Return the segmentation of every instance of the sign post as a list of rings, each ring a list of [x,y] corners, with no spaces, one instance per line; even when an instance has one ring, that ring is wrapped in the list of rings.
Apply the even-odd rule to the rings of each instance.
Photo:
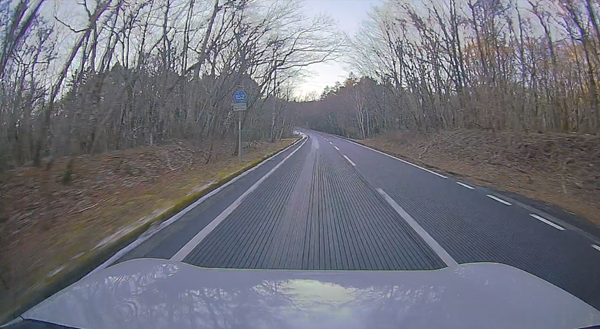
[[[242,111],[245,111],[247,108],[247,96],[245,91],[236,91],[233,96],[233,111],[238,112],[238,153],[239,161],[242,162]]]

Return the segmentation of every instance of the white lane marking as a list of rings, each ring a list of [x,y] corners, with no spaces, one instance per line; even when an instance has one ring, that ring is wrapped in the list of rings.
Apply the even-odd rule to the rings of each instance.
[[[356,166],[356,164],[352,161],[345,155],[342,156],[353,166]]]
[[[469,189],[474,190],[475,188],[468,185],[460,182],[456,182],[457,184]]]
[[[487,196],[492,199],[499,202],[509,206],[513,205],[512,204],[506,201],[492,195],[490,195],[488,194]]]
[[[542,222],[551,226],[557,229],[562,231],[566,229],[546,219],[535,214],[531,214],[529,215],[536,219],[537,219]]]
[[[377,188],[377,190],[385,199],[392,207],[421,237],[431,248],[444,262],[448,267],[454,267],[458,266],[458,263],[431,237],[414,219],[381,188]]]
[[[255,190],[283,164],[288,159],[292,156],[306,143],[306,138],[303,143],[280,162],[246,191],[227,208],[198,233],[170,259],[176,261],[181,261],[201,243],[203,239],[207,236],[226,218],[238,207],[247,196]]]
[[[600,251],[600,246],[594,244],[590,245],[595,249],[599,251]]]
[[[339,151],[339,148],[336,146],[333,147],[338,151]]]
[[[368,149],[375,152],[386,156],[407,164],[425,171],[438,176],[445,179],[448,177],[428,169],[422,167],[407,161],[388,154],[372,148],[363,145],[349,140],[346,140],[349,142]]]
[[[328,141],[332,146],[333,144],[331,141]]]
[[[176,221],[190,211],[209,198],[218,193],[222,190],[253,171],[257,169],[270,160],[298,144],[301,140],[299,140],[253,167],[233,178],[226,183],[210,192],[176,214],[167,220],[159,224],[157,228],[143,234],[137,239],[116,253],[106,261],[87,274],[85,278],[108,267],[132,250],[162,230]],[[301,132],[302,140],[307,141],[306,140],[307,136]]]
[[[532,213],[536,213],[541,215],[555,223],[557,223],[563,227],[567,230],[575,232],[589,240],[599,245],[600,245],[600,239],[562,220],[540,210],[518,201],[505,196],[504,196],[508,201],[514,204],[531,212]]]

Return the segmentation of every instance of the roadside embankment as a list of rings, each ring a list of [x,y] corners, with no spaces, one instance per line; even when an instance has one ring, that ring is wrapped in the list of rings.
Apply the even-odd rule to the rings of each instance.
[[[463,178],[476,184],[516,193],[559,206],[600,226],[600,138],[596,136],[568,134],[518,134],[511,132],[494,132],[475,130],[455,130],[423,135],[411,133],[387,133],[373,139],[361,140],[363,144],[400,156],[420,164],[434,168],[459,178]]]
[[[236,143],[224,142],[214,146],[208,164],[209,145],[178,141],[166,145],[119,151],[93,156],[73,157],[55,160],[53,164],[41,168],[23,167],[2,173],[0,177],[0,264],[0,322],[33,300],[42,298],[99,264],[120,248],[133,240],[151,226],[171,216],[209,192],[293,143],[297,139],[287,139],[273,143],[253,143],[246,148],[242,163],[232,154]]]

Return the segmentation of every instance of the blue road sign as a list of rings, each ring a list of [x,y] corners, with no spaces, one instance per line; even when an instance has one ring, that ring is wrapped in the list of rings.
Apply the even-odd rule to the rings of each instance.
[[[238,91],[234,93],[234,103],[245,103],[247,98],[245,91]]]

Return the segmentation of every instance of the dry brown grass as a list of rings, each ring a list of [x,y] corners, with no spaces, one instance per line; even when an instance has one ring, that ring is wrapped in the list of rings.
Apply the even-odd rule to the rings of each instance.
[[[246,152],[242,164],[232,155],[233,144],[225,143],[217,146],[211,162],[205,165],[207,145],[196,145],[180,142],[169,145],[122,151],[92,157],[88,156],[72,158],[70,171],[68,170],[70,159],[62,159],[54,163],[51,169],[27,167],[3,173],[0,179],[0,218],[4,218],[0,223],[0,273],[7,287],[0,287],[0,309],[13,303],[17,297],[51,276],[65,264],[74,261],[102,243],[106,243],[107,238],[126,228],[136,226],[206,185],[241,169],[271,153],[290,144],[294,140],[284,140],[276,143],[255,144]],[[70,182],[65,184],[65,172],[70,173]]]
[[[456,176],[462,176],[477,184],[517,193],[539,200],[557,205],[593,222],[600,227],[600,138],[593,136],[558,134],[531,134],[525,135],[506,132],[494,132],[462,130],[425,135],[401,133],[383,135],[375,139],[361,141],[362,143],[406,158],[421,164],[434,167]]]

